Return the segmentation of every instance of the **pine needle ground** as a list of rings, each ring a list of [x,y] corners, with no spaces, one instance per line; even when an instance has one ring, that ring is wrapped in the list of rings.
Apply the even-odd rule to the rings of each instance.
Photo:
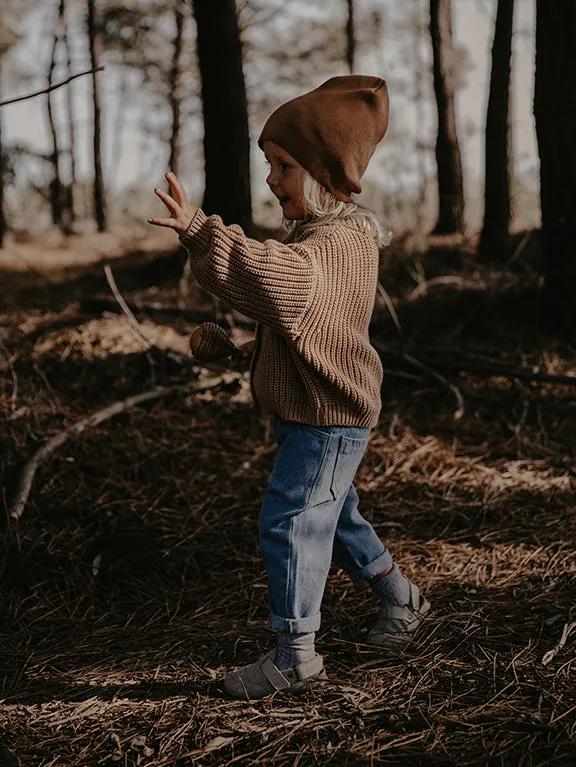
[[[277,697],[254,703],[227,700],[218,689],[218,678],[269,648],[274,638],[266,626],[265,578],[258,546],[258,511],[275,452],[264,420],[249,407],[245,381],[198,396],[173,396],[127,412],[70,441],[40,468],[21,521],[3,521],[0,597],[0,737],[4,755],[14,753],[24,765],[82,767],[97,765],[386,765],[573,765],[576,761],[576,658],[573,635],[548,665],[541,658],[557,644],[565,624],[576,619],[576,507],[573,387],[522,383],[497,376],[450,375],[465,397],[465,415],[455,421],[453,397],[434,380],[402,368],[390,357],[384,393],[384,410],[357,478],[362,507],[405,571],[430,598],[435,611],[414,643],[398,655],[362,643],[377,606],[366,589],[352,586],[342,572],[330,573],[318,646],[335,683],[303,698]],[[205,375],[206,371],[142,352],[122,316],[83,317],[61,296],[43,303],[37,292],[1,310],[3,376],[0,385],[0,475],[5,510],[27,459],[43,442],[88,412],[157,384],[169,385]],[[485,294],[464,295],[462,285],[443,284],[397,306],[404,331],[413,342],[457,343],[494,357],[544,364],[550,370],[570,374],[574,349],[540,338],[521,337],[532,317],[528,292],[495,292],[487,309]],[[154,339],[161,347],[170,330],[184,338],[192,326],[181,320],[164,323]],[[384,343],[393,338],[395,327],[383,320],[376,332]],[[389,270],[401,294],[400,264]],[[173,300],[174,282],[160,288]],[[165,346],[182,351],[174,336]]]

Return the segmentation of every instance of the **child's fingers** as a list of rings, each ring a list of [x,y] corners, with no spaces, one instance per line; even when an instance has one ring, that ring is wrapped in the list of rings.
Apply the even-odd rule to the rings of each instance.
[[[148,218],[148,223],[153,224],[158,226],[167,227],[175,229],[179,228],[179,222],[172,218]]]
[[[172,214],[177,217],[180,210],[180,206],[176,200],[162,190],[157,187],[154,189],[154,193],[161,199]]]
[[[187,195],[181,183],[176,175],[170,171],[166,173],[166,178],[170,187],[173,196],[181,206],[187,199]]]

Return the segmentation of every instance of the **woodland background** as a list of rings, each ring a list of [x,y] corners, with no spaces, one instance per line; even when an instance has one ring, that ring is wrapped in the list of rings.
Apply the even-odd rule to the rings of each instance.
[[[0,9],[0,626],[0,765],[137,765],[240,764],[573,765],[576,758],[575,626],[576,583],[575,526],[576,164],[576,6],[572,0],[337,0],[303,3],[298,0],[131,0],[4,0]],[[198,367],[188,353],[188,337],[199,322],[215,318],[239,344],[253,336],[252,322],[204,293],[192,282],[172,235],[142,224],[159,209],[151,190],[168,166],[181,175],[195,200],[256,238],[281,237],[278,215],[265,195],[261,162],[252,144],[274,106],[334,75],[369,69],[389,80],[393,108],[391,130],[373,160],[362,199],[386,221],[396,236],[381,255],[380,282],[371,333],[384,365],[383,411],[357,479],[363,508],[410,577],[426,592],[436,609],[421,636],[400,654],[370,648],[361,639],[376,609],[366,592],[351,587],[341,571],[329,576],[319,648],[338,683],[304,699],[238,703],[222,698],[216,680],[270,646],[257,530],[258,509],[275,454],[268,423],[250,405],[248,371],[223,363]],[[462,90],[476,63],[454,32],[474,16],[488,19],[485,113],[480,127],[459,109]],[[519,123],[514,118],[514,78],[521,45],[531,46],[535,163],[517,151]],[[482,158],[468,156],[471,135],[480,131]]]

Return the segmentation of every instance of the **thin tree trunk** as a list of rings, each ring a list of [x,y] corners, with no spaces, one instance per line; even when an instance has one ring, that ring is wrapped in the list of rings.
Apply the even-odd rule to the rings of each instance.
[[[252,215],[250,185],[250,145],[246,93],[242,62],[242,48],[239,32],[235,0],[191,0],[197,27],[197,49],[200,74],[204,122],[204,149],[206,184],[203,207],[208,214],[219,213],[227,224],[238,223],[247,231],[252,231]]]
[[[126,116],[130,113],[131,97],[132,94],[130,80],[130,72],[120,70],[118,74],[119,84],[117,91],[117,108],[112,133],[112,143],[109,164],[106,170],[106,177],[110,186],[113,187],[117,179],[123,148],[124,131],[126,122]]]
[[[427,187],[426,159],[425,154],[426,150],[425,143],[422,139],[422,133],[425,124],[424,113],[424,103],[423,84],[425,76],[422,60],[421,41],[425,30],[422,21],[422,15],[421,0],[413,0],[414,15],[413,44],[414,84],[414,100],[416,124],[415,129],[415,143],[414,147],[418,177],[418,195],[415,208],[415,222],[414,227],[417,235],[421,236],[424,232],[424,214],[426,205]]]
[[[438,129],[436,145],[436,156],[438,171],[439,214],[434,233],[439,234],[460,233],[464,231],[464,198],[462,164],[457,134],[454,99],[455,87],[454,57],[452,39],[451,0],[430,0],[430,28],[433,52],[433,65],[434,85],[438,114]]]
[[[73,100],[73,86],[70,84],[66,91],[66,104],[68,124],[69,149],[70,165],[70,183],[67,200],[71,225],[75,221],[75,193],[77,180],[76,161],[76,135]],[[66,0],[61,0],[61,15],[62,33],[66,54],[66,60],[67,76],[71,77],[73,73],[72,70],[71,51],[68,33],[68,28],[66,12],[67,12]]]
[[[576,343],[576,92],[573,85],[576,80],[576,3],[572,0],[537,0],[535,92],[534,110],[541,171],[542,240],[544,284],[542,296],[542,323],[559,335]]]
[[[102,232],[107,230],[107,208],[102,167],[101,146],[102,142],[101,117],[101,100],[100,85],[98,74],[93,73],[93,119],[94,123],[93,140],[94,182],[94,208],[98,231]],[[96,26],[97,0],[88,0],[88,30],[90,55],[92,68],[99,67],[100,40]]]
[[[2,134],[2,111],[0,108],[0,250],[3,246],[7,228],[6,220],[4,210],[4,200],[5,196],[4,191],[5,165],[4,148]],[[0,98],[2,91],[2,59],[0,56]]]
[[[356,52],[355,35],[355,22],[354,18],[355,4],[355,0],[347,0],[347,4],[348,10],[346,30],[347,43],[346,56],[348,68],[352,75],[355,71],[355,56]]]
[[[50,160],[53,170],[53,175],[49,186],[52,223],[65,230],[62,202],[63,203],[62,185],[60,171],[60,153],[57,130],[54,117],[53,108],[52,93],[48,91],[46,99],[48,121],[52,144],[52,149],[50,155]],[[60,25],[62,0],[60,6],[56,23],[54,27],[51,53],[48,72],[47,83],[48,88],[52,87],[54,71],[56,64],[56,56],[60,34]]]
[[[170,83],[171,81],[170,102],[172,113],[172,128],[170,144],[170,149],[169,168],[178,176],[180,171],[181,125],[181,108],[182,104],[181,83],[182,74],[181,71],[181,58],[183,47],[183,41],[184,15],[181,8],[177,5],[174,10],[176,29],[176,33],[173,46],[173,54]]]
[[[485,205],[484,220],[479,245],[480,252],[488,258],[498,259],[506,255],[511,215],[510,208],[510,191],[512,167],[512,156],[510,113],[510,85],[514,8],[514,0],[498,0],[498,4],[492,52],[492,65],[486,122],[485,143]]]

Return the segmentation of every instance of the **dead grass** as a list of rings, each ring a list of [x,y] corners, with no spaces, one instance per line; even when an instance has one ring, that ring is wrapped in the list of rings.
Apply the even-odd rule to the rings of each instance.
[[[279,697],[252,704],[226,700],[216,681],[232,667],[250,661],[274,641],[266,626],[265,577],[258,550],[257,516],[275,450],[265,440],[265,423],[248,407],[245,385],[188,399],[178,396],[125,414],[66,444],[40,471],[19,526],[4,527],[0,613],[0,741],[26,765],[80,767],[95,765],[363,765],[571,765],[576,763],[576,700],[574,635],[548,666],[541,659],[559,640],[564,623],[576,619],[576,504],[573,388],[452,374],[467,404],[462,420],[454,421],[451,395],[425,376],[407,380],[398,359],[389,359],[383,414],[357,478],[363,508],[402,566],[430,597],[435,611],[417,640],[401,655],[369,647],[361,642],[376,608],[369,594],[335,571],[329,578],[319,642],[332,682],[326,690],[297,699]],[[66,301],[65,293],[53,293],[35,314],[13,305],[0,316],[0,480],[5,508],[26,460],[46,439],[87,412],[158,383],[176,383],[205,373],[163,357],[146,358],[123,321],[111,316],[85,316]],[[454,283],[436,284],[424,296],[396,301],[406,337],[417,342],[458,343],[490,356],[571,371],[574,352],[542,336],[521,340],[533,308],[513,292],[478,293],[475,305]],[[191,328],[181,320],[163,335],[166,348],[174,348]],[[157,290],[168,297],[179,277],[173,273]],[[392,339],[395,328],[381,319],[380,338]],[[414,281],[392,294],[410,296]],[[140,283],[132,299],[149,287]]]

